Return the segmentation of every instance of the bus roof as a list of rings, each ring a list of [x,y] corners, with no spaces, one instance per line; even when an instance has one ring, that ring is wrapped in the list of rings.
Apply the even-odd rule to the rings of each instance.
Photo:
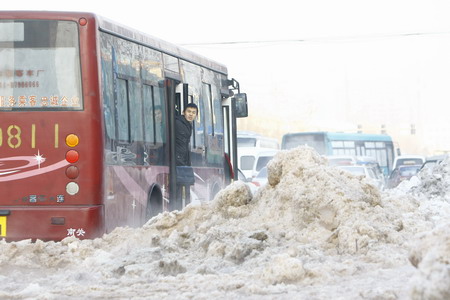
[[[0,18],[27,19],[34,19],[77,20],[81,18],[91,19],[95,19],[98,24],[99,30],[137,43],[162,52],[166,54],[171,55],[220,73],[224,75],[228,75],[227,69],[224,65],[202,56],[176,45],[137,30],[126,26],[94,13],[90,12],[78,12],[56,11],[0,11]]]
[[[356,133],[333,132],[322,132],[309,132],[289,133],[284,136],[288,136],[311,135],[319,135],[326,136],[329,140],[354,141],[362,140],[379,141],[392,141],[392,139],[389,135],[381,134]]]
[[[227,75],[227,68],[223,65],[219,63],[195,53],[176,45],[139,31],[113,21],[101,16],[97,15],[97,18],[99,22],[99,27],[102,31],[128,39],[139,44],[144,45],[167,54],[171,55],[204,67],[211,70]]]

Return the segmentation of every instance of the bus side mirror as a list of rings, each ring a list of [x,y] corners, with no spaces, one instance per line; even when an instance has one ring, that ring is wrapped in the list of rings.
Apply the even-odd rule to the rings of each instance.
[[[236,108],[236,118],[239,118],[248,117],[248,116],[247,95],[244,93],[239,93],[234,96]]]

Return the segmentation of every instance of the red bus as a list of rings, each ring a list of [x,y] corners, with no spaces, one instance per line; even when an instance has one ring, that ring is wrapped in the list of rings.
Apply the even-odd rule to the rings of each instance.
[[[99,237],[119,226],[140,226],[160,212],[180,208],[185,204],[175,200],[177,181],[174,153],[174,119],[187,103],[197,103],[200,112],[193,126],[191,145],[191,160],[196,182],[189,187],[191,201],[208,201],[234,177],[232,168],[236,165],[236,118],[247,116],[247,95],[240,93],[238,81],[228,79],[227,68],[223,65],[182,48],[90,13],[68,12],[0,11],[0,237],[10,241],[23,239],[58,240],[71,236],[82,239]]]

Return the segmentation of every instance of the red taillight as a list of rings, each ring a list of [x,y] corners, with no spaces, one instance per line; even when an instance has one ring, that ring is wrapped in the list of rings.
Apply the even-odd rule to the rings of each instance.
[[[66,176],[70,179],[74,179],[78,177],[79,173],[79,171],[77,167],[75,166],[69,166],[66,170]]]
[[[66,160],[71,163],[74,163],[78,161],[79,157],[79,155],[77,151],[73,150],[69,150],[66,154]]]
[[[85,26],[87,23],[87,19],[85,18],[80,18],[79,21],[79,23],[81,26]]]

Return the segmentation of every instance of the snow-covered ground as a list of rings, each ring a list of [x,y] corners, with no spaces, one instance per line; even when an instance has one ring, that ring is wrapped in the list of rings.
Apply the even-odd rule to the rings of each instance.
[[[236,182],[220,192],[212,202],[188,206],[183,211],[160,214],[142,228],[119,228],[101,238],[93,240],[78,240],[72,237],[59,242],[0,242],[0,299],[450,299],[450,166],[447,160],[430,172],[420,175],[394,189],[381,192],[360,178],[326,165],[325,160],[310,148],[302,147],[292,150],[279,152],[269,164],[269,183],[253,195],[244,183]]]

